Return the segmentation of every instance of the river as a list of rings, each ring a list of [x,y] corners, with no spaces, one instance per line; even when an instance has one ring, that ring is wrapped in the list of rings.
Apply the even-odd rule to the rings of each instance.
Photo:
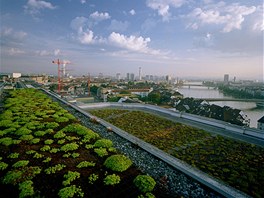
[[[256,103],[250,102],[244,102],[224,101],[219,101],[215,102],[210,102],[210,104],[215,104],[221,106],[230,106],[230,107],[242,110],[248,117],[250,120],[250,127],[258,128],[257,127],[257,120],[261,118],[264,114],[264,109],[256,106]],[[213,88],[203,87],[204,86],[198,87],[194,86],[189,88],[189,86],[185,86],[178,88],[178,91],[186,97],[201,98],[231,98],[233,97],[223,96],[225,95],[218,90]]]

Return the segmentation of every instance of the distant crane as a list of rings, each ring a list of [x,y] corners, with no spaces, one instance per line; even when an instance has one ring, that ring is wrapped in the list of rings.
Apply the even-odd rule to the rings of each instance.
[[[52,61],[53,64],[57,64],[58,66],[58,91],[59,95],[63,86],[63,78],[65,74],[65,70],[66,64],[70,64],[70,61],[62,61],[58,59],[54,61]],[[63,67],[61,70],[60,65],[64,66]]]
[[[88,89],[88,96],[90,96],[91,95],[90,90],[90,85],[91,81],[90,78],[90,74],[89,72],[87,85]]]

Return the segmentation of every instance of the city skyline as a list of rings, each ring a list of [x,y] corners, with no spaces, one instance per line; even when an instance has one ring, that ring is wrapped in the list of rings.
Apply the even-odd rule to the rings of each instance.
[[[263,3],[258,0],[248,1],[225,1],[203,0],[196,1],[186,0],[137,0],[132,2],[116,0],[98,2],[94,0],[85,0],[51,1],[29,0],[19,1],[11,0],[9,1],[1,1],[1,72],[42,73],[57,75],[57,67],[50,62],[57,59],[68,60],[73,64],[66,65],[71,69],[70,73],[74,75],[103,73],[111,75],[131,73],[138,74],[138,68],[142,67],[142,76],[148,74],[159,75],[184,76],[222,78],[225,73],[240,79],[246,78],[251,79],[263,80]]]

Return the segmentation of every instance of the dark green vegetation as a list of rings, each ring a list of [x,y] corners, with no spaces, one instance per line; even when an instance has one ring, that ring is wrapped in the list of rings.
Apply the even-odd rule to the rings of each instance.
[[[101,138],[97,133],[81,125],[79,121],[71,114],[60,106],[58,103],[54,102],[44,94],[34,89],[22,89],[5,93],[4,108],[0,115],[0,185],[1,197],[106,197],[137,197],[145,194],[136,188],[133,182],[137,175],[142,174],[132,163],[130,159],[117,152],[110,140]]]
[[[177,123],[155,116],[151,114],[138,111],[134,111],[105,109],[90,111],[94,115],[102,118],[120,128],[154,145],[168,153],[207,173],[248,194],[255,197],[264,197],[264,148],[216,135],[191,127]],[[114,111],[115,116],[112,116]]]
[[[232,96],[236,98],[240,98],[253,99],[264,99],[264,98],[261,94],[261,92],[256,92],[254,95],[243,89],[234,89],[233,87],[233,89],[228,86],[223,85],[218,87],[225,95]]]

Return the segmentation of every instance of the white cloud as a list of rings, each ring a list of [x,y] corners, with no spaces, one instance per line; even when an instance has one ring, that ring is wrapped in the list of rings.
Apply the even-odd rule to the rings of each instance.
[[[86,17],[77,17],[72,20],[70,25],[72,29],[78,31],[80,27],[83,27],[88,20]]]
[[[264,17],[264,4],[263,4],[259,6],[258,6],[256,10],[256,15],[254,17],[252,24],[253,24],[252,29],[254,31],[262,31],[260,32],[264,31],[264,19],[263,21]]]
[[[136,13],[134,9],[133,9],[128,12],[132,15],[135,15]]]
[[[1,35],[2,37],[6,37],[10,39],[21,40],[25,38],[28,34],[26,32],[22,31],[16,31],[12,29],[14,28],[7,27],[3,27],[3,29],[1,31]]]
[[[55,49],[54,51],[54,55],[57,56],[61,54],[61,53],[60,49]]]
[[[153,10],[157,10],[159,15],[162,16],[163,21],[168,21],[170,19],[171,13],[169,11],[171,6],[172,7],[177,8],[182,6],[185,2],[185,0],[147,0],[147,6],[153,9]]]
[[[112,32],[109,36],[109,41],[117,46],[122,47],[120,48],[125,48],[133,51],[137,51],[144,52],[148,49],[147,44],[147,43],[151,41],[150,38],[137,37],[132,35],[128,37],[124,35],[118,33]]]
[[[129,25],[129,23],[127,21],[123,22],[122,21],[118,21],[114,19],[115,20],[111,20],[111,23],[108,29],[113,31],[117,31],[122,32],[126,31]]]
[[[38,10],[45,9],[51,9],[51,10],[56,8],[56,6],[54,6],[49,2],[41,0],[28,0],[27,4],[24,7],[25,11],[30,14],[35,15],[39,13],[40,11]]]
[[[207,24],[216,25],[222,25],[219,27],[222,27],[222,32],[226,32],[224,33],[230,32],[236,29],[241,29],[242,24],[245,20],[245,16],[249,15],[255,12],[257,7],[253,6],[249,7],[236,4],[226,5],[222,2],[223,3],[219,3],[213,7],[212,5],[210,8],[195,8],[188,16],[192,22],[186,27],[190,27],[194,29],[198,29],[199,27]]]
[[[193,44],[197,47],[202,48],[207,47],[205,48],[212,47],[213,47],[214,43],[214,36],[210,33],[206,33],[206,34],[199,37],[195,37],[193,42],[194,42]]]
[[[110,13],[104,12],[106,13],[100,13],[97,11],[93,13],[90,15],[90,18],[94,19],[96,21],[100,21],[109,19],[112,17],[108,14]]]
[[[24,51],[17,48],[10,48],[12,49],[8,50],[9,55],[15,55],[24,54],[25,52]]]
[[[81,0],[81,2],[80,0],[81,4],[85,4],[86,2],[86,0]]]
[[[79,33],[79,41],[83,44],[90,44],[94,43],[96,38],[94,38],[94,36],[93,31],[89,30],[85,31],[82,30],[82,28],[80,29],[78,35]]]
[[[40,56],[48,56],[52,54],[46,50],[37,50],[35,53]]]
[[[51,51],[45,50],[39,50],[35,51],[35,54],[41,56],[56,56],[61,55],[61,53],[60,49],[56,49],[53,51],[49,50]]]
[[[152,40],[148,37],[147,38],[132,36],[134,35],[128,36],[127,36],[114,32],[113,32],[109,35],[108,40],[109,42],[115,46],[129,50],[137,52],[154,55],[159,55],[161,54],[159,50],[154,50],[148,47],[148,43]]]
[[[77,17],[72,20],[70,25],[72,29],[76,31],[77,35],[77,39],[80,43],[85,44],[92,44],[96,42],[102,42],[102,39],[97,39],[99,38],[95,37],[93,31],[87,28],[88,19],[85,17]]]

